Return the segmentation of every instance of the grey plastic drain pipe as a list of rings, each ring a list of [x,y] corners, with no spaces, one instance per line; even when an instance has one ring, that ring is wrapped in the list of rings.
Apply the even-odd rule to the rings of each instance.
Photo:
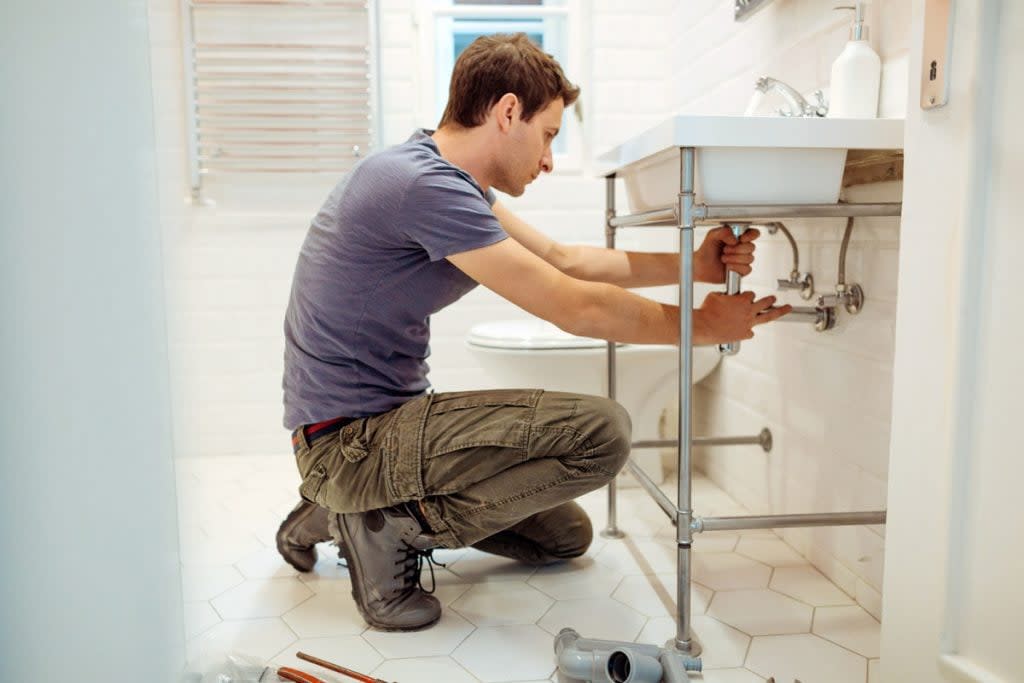
[[[563,628],[554,641],[559,683],[667,683],[686,683],[688,670],[700,671],[699,662],[690,658],[684,664],[674,652],[652,645],[580,638],[578,632],[570,628]]]

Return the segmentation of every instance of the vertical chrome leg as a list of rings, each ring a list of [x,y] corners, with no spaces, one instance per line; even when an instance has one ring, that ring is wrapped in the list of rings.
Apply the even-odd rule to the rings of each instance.
[[[680,235],[679,289],[680,321],[679,352],[680,381],[679,386],[678,443],[677,578],[677,632],[674,645],[677,650],[695,657],[700,653],[700,646],[691,633],[691,614],[690,573],[692,533],[691,525],[692,517],[691,457],[692,437],[692,408],[693,286],[694,220],[693,216],[695,149],[682,147],[679,204],[678,214]]]
[[[608,485],[608,504],[607,525],[600,535],[606,538],[621,538],[625,535],[617,526],[617,481],[613,478]],[[611,224],[611,220],[615,215],[615,175],[606,177],[606,224],[605,231],[607,248],[614,249],[615,245],[615,229]],[[608,397],[614,400],[616,396],[616,348],[614,342],[607,342],[607,385]]]

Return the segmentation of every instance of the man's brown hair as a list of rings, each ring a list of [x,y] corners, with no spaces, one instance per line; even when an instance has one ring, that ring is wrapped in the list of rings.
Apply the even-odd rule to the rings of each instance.
[[[454,124],[468,129],[480,125],[485,121],[488,110],[506,93],[514,93],[522,103],[522,119],[528,121],[557,98],[561,98],[567,108],[578,99],[580,89],[569,82],[557,61],[550,55],[544,52],[523,33],[480,36],[463,51],[455,63],[449,89],[449,99],[438,127]]]

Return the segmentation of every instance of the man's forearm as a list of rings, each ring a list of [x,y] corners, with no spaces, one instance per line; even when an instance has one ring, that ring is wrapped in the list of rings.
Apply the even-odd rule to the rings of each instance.
[[[574,334],[625,343],[652,344],[677,344],[679,340],[680,308],[676,305],[657,302],[635,294],[617,286],[597,283],[589,285],[585,302],[580,306],[568,331]],[[702,317],[695,311],[693,315],[693,344],[698,345],[707,344],[713,341]]]
[[[679,280],[679,255],[675,253],[656,253],[632,252],[580,245],[564,246],[566,252],[563,272],[578,279],[594,282],[602,282],[628,288],[676,284]]]

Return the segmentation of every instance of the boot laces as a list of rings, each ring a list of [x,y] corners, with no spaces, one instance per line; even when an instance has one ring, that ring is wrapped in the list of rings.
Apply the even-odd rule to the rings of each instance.
[[[436,581],[434,571],[434,566],[446,567],[447,565],[438,561],[433,558],[433,549],[421,550],[403,541],[402,558],[398,559],[394,564],[402,569],[393,578],[403,580],[402,594],[407,593],[417,588],[427,594],[433,594],[436,589]],[[431,584],[431,589],[427,590],[423,585],[421,571],[425,560],[430,570]]]

